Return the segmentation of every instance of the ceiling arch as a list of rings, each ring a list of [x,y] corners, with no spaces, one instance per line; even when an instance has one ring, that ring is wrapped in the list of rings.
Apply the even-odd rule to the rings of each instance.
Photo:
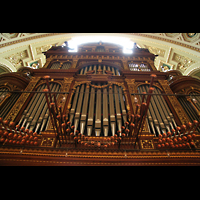
[[[136,42],[141,48],[148,48],[151,53],[158,55],[155,60],[155,65],[158,70],[178,70],[184,75],[189,75],[194,70],[198,70],[200,67],[200,33],[0,33],[0,63],[10,68],[11,71],[17,71],[20,67],[27,66],[34,66],[39,65],[40,69],[46,63],[46,59],[42,52],[46,51],[54,45],[62,45],[64,41],[69,41],[75,37],[88,36],[100,36],[119,37],[128,39],[132,42]]]

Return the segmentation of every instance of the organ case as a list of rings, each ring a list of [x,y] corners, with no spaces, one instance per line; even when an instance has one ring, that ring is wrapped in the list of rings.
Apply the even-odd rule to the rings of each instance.
[[[55,151],[61,148],[73,152],[78,149],[84,152],[91,148],[94,151],[105,151],[110,153],[124,151],[133,152],[136,150],[163,150],[174,151],[184,149],[189,151],[193,149],[198,149],[199,145],[198,140],[199,135],[197,127],[195,131],[197,139],[191,138],[186,140],[191,141],[190,146],[183,147],[182,138],[189,133],[184,132],[185,128],[191,133],[197,126],[192,120],[197,120],[199,105],[198,96],[195,104],[193,100],[198,90],[191,92],[190,104],[197,113],[196,117],[191,118],[187,111],[188,107],[184,102],[182,97],[173,96],[173,83],[167,80],[171,73],[158,72],[152,64],[155,56],[144,49],[135,49],[133,54],[129,55],[124,55],[119,51],[114,50],[105,43],[105,52],[102,48],[90,47],[90,51],[82,50],[76,53],[69,53],[66,48],[58,47],[53,47],[46,52],[47,61],[43,69],[29,69],[32,78],[29,78],[24,88],[24,92],[18,93],[16,97],[12,96],[14,106],[4,99],[11,109],[3,108],[10,112],[2,115],[6,121],[2,121],[2,132],[8,129],[14,132],[13,123],[9,127],[8,123],[13,122],[21,128],[22,128],[22,136],[34,134],[38,135],[37,148],[47,148],[54,147]],[[2,140],[1,146],[10,146],[15,147],[16,142],[13,144]],[[170,146],[169,141],[176,137],[181,139],[178,143],[174,143]],[[35,143],[26,143],[28,139],[25,139],[24,147],[34,146]],[[44,77],[49,76],[48,82],[49,88]],[[50,89],[45,95],[43,92],[46,88]],[[151,74],[156,76],[152,83]],[[19,134],[20,129],[16,129],[16,134]],[[48,108],[47,102],[52,103]],[[161,95],[166,93],[172,96]],[[149,95],[150,90],[154,95]],[[151,99],[148,106],[148,99]],[[7,92],[2,89],[2,93]],[[26,69],[22,69],[21,73]],[[1,139],[5,139],[3,135]],[[79,156],[83,155],[79,152]]]

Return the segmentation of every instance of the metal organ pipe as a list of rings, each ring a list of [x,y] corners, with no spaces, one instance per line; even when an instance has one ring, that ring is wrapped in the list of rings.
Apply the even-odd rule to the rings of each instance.
[[[114,85],[114,94],[115,100],[116,114],[117,121],[118,129],[120,132],[119,136],[120,135],[121,137],[121,127],[122,125],[121,114],[119,102],[119,97],[117,87],[118,86]]]
[[[171,129],[175,129],[177,126],[176,122],[175,121],[173,115],[169,109],[169,108],[166,102],[162,96],[158,96],[159,102],[161,103],[161,107],[165,108],[166,113],[165,111],[164,113],[166,114],[166,117],[171,127]],[[160,90],[159,89],[155,87],[155,91],[159,94],[161,94]],[[173,125],[172,123],[173,121]]]
[[[47,105],[44,94],[40,93],[36,93],[33,97],[31,101],[29,103],[26,109],[23,114],[23,115],[18,124],[26,129],[32,130],[33,131],[39,133],[44,130],[47,126],[49,119]],[[56,83],[50,83],[50,88],[52,92],[58,92],[60,88],[60,85]],[[38,91],[43,91],[46,85],[44,84],[40,86],[39,86],[37,90]]]
[[[177,127],[176,123],[172,114],[170,111],[168,106],[165,100],[162,96],[157,95],[153,95],[152,98],[151,102],[149,106],[149,111],[147,112],[147,116],[148,122],[155,136],[156,135],[161,134],[161,132],[162,130],[162,133],[166,133],[166,131],[172,131],[170,130],[175,128],[173,127]],[[148,90],[148,85],[143,85],[138,87],[139,92],[147,92]],[[154,87],[156,93],[161,94],[160,90],[158,88]],[[140,98],[142,98],[141,96]]]
[[[123,118],[124,122],[127,122],[127,118],[125,106],[124,102],[125,104],[125,99],[123,97],[122,88],[118,86],[120,101],[122,113]]]
[[[159,135],[160,134],[161,134],[159,126],[159,123],[156,116],[151,103],[149,105],[149,113],[147,112],[148,119],[151,127],[154,133],[155,136],[155,131],[154,126],[154,124]],[[146,90],[144,86],[139,86],[141,87],[137,88],[143,92],[146,92]]]
[[[84,96],[83,106],[80,122],[80,133],[83,134],[85,129],[86,120],[87,114],[88,103],[89,93],[90,86],[88,85],[86,85],[85,95]]]
[[[36,122],[38,127],[39,122],[38,124],[37,122],[39,117],[43,112],[43,110],[45,110],[44,104],[45,106],[46,100],[44,94],[41,94],[41,99],[39,100],[39,104],[36,105],[36,109],[34,109],[34,113],[33,111],[31,115],[33,119],[30,126],[30,130],[33,130],[36,125]],[[57,91],[58,91],[59,87],[59,85],[53,84],[55,85],[51,84],[53,85],[52,92]],[[47,110],[47,105],[46,108]]]
[[[24,111],[24,115],[21,117],[26,118],[22,121],[22,125],[21,123],[21,121],[20,119],[19,125],[21,125],[23,127],[25,127],[25,125],[30,115],[30,111],[32,111],[35,106],[35,105],[37,102],[40,95],[39,93],[36,93],[33,97],[31,101],[28,105],[27,109]],[[38,88],[40,92],[40,89],[44,89],[45,87],[45,85],[43,85]]]
[[[8,89],[9,88],[2,88],[0,91],[0,96],[3,98],[0,98],[0,102],[3,101],[4,97],[6,97],[7,93],[9,92]]]
[[[108,114],[108,97],[107,88],[104,88],[103,91],[103,128],[104,136],[108,136],[109,127]]]
[[[106,74],[105,70],[106,72],[106,70],[114,72],[113,73],[113,75],[118,75],[119,77],[120,73],[119,70],[116,68],[110,66],[104,65],[89,65],[91,66],[87,66],[83,68],[79,71],[79,74],[84,75],[86,75],[87,72],[90,71],[94,70],[94,74],[97,74],[102,72],[102,74]]]
[[[194,120],[198,120],[199,118],[198,114],[195,112],[190,102],[186,100],[188,99],[187,98],[183,96],[184,97],[179,97],[178,99],[180,103],[184,109],[186,113],[191,121],[192,122]],[[198,126],[197,130],[200,131],[200,129]]]
[[[76,91],[73,98],[72,107],[70,113],[70,119],[72,123],[75,127],[75,132],[78,128],[81,134],[85,134],[86,131],[88,136],[90,136],[93,134],[96,136],[104,136],[115,135],[117,130],[121,130],[121,128],[127,120],[127,116],[126,109],[124,101],[124,98],[121,87],[116,85],[106,85],[106,82],[102,85],[99,83],[95,85],[84,84],[77,86]],[[104,84],[107,87],[103,87]],[[81,88],[79,93],[79,87]]]
[[[164,125],[164,121],[161,114],[160,115],[160,111],[156,104],[154,96],[152,96],[152,100],[151,103],[152,101],[152,106],[155,113],[157,117],[159,124],[160,127],[163,133],[166,133],[166,130]],[[147,85],[146,88],[146,92],[148,88],[148,87]]]
[[[95,90],[92,86],[91,89],[90,97],[89,108],[88,114],[87,127],[87,132],[88,136],[91,136],[92,132],[93,122],[94,112],[94,108],[95,94]]]
[[[17,100],[19,98],[20,94],[21,93],[17,94],[19,93],[13,93],[6,101],[5,105],[0,109],[0,117],[5,118],[7,114],[8,114],[10,110]]]
[[[80,92],[77,106],[75,115],[74,126],[75,126],[74,131],[74,135],[76,130],[77,130],[80,117],[82,102],[83,96],[85,87],[84,83],[81,87],[81,88]]]
[[[77,86],[76,91],[73,102],[72,107],[70,113],[70,117],[69,121],[72,123],[73,120],[76,107],[78,97],[79,93],[80,86]]]
[[[109,102],[110,116],[110,123],[112,136],[116,135],[115,134],[115,130],[116,132],[115,127],[116,127],[115,118],[114,104],[113,93],[113,88],[111,85],[109,88]]]
[[[97,90],[96,105],[95,120],[95,134],[96,136],[100,136],[101,130],[101,90],[99,87]],[[99,84],[98,84],[99,86],[101,85]]]

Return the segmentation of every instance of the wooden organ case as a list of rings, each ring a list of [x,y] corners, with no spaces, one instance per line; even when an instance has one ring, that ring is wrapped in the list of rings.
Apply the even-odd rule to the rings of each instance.
[[[184,77],[178,71],[161,72],[157,71],[154,65],[155,56],[146,49],[141,49],[134,46],[132,54],[123,54],[121,46],[102,42],[80,45],[78,52],[70,52],[68,46],[54,46],[46,52],[46,63],[43,68],[35,69],[25,67],[14,73],[0,75],[0,150],[0,165],[120,165],[124,166],[135,165],[200,165],[199,157],[200,139],[199,131],[200,101],[200,81],[190,77]]]

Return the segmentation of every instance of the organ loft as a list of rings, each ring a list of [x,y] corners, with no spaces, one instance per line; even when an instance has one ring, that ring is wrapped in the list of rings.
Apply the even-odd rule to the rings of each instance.
[[[155,56],[146,49],[139,48],[134,44],[132,54],[123,54],[121,46],[109,43],[90,43],[80,45],[77,52],[70,52],[66,41],[64,46],[54,46],[44,53],[46,57],[46,63],[43,68],[35,69],[28,67],[23,67],[16,72],[0,74],[0,165],[119,165],[123,166],[148,165],[200,165],[200,118],[200,80],[187,76],[183,76],[179,71],[173,70],[165,72],[157,71],[154,65]]]

